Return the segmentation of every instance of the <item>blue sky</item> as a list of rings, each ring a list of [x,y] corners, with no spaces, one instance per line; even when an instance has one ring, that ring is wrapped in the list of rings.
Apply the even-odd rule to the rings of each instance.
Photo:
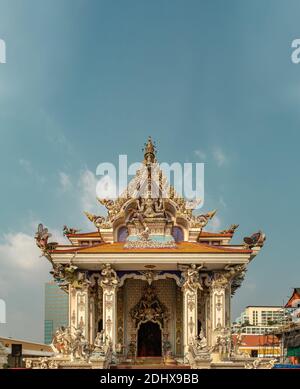
[[[261,229],[267,234],[267,242],[261,253],[249,267],[246,280],[233,299],[233,318],[248,304],[282,304],[294,287],[299,286],[300,260],[297,245],[299,236],[300,158],[298,149],[300,140],[300,66],[291,62],[291,42],[300,36],[300,1],[255,0],[247,1],[129,1],[84,1],[72,0],[32,1],[0,0],[0,39],[5,39],[7,64],[0,64],[0,176],[1,180],[0,249],[0,296],[6,300],[8,325],[0,325],[0,334],[43,340],[43,284],[49,277],[49,266],[31,242],[36,223],[42,221],[58,236],[64,224],[89,229],[82,210],[98,210],[94,197],[95,172],[98,163],[105,161],[116,162],[119,154],[128,154],[129,162],[140,161],[142,144],[150,134],[158,143],[159,159],[166,162],[205,162],[205,210],[218,208],[218,216],[213,227],[222,229],[233,223],[241,224],[234,240],[239,243],[243,237]]]

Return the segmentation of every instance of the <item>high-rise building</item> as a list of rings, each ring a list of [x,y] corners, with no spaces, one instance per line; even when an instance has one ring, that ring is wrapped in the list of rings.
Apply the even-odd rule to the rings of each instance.
[[[51,343],[54,333],[56,329],[62,326],[68,326],[68,294],[64,291],[58,287],[58,285],[54,282],[49,282],[45,284],[45,309],[44,332],[44,342],[47,344]]]
[[[236,319],[236,324],[233,325],[233,331],[239,331],[240,327],[243,334],[262,335],[271,332],[276,328],[283,324],[285,319],[284,309],[279,306],[247,306],[245,310],[241,313],[240,317]]]

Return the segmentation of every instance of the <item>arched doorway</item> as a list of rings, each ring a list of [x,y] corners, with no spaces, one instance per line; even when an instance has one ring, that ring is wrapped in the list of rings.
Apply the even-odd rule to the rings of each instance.
[[[138,345],[137,356],[141,356],[145,357],[150,356],[162,356],[162,333],[159,323],[149,321],[140,324],[138,331]]]

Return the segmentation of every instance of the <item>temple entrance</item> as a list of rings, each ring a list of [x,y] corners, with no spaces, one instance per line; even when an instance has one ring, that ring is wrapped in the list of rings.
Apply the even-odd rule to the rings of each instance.
[[[151,321],[144,322],[146,323],[141,323],[138,332],[138,345],[137,356],[142,357],[158,356],[162,356],[162,332],[159,324]]]

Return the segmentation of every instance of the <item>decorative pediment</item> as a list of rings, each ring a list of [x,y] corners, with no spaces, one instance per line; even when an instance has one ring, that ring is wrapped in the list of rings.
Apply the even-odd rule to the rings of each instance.
[[[152,285],[146,285],[143,296],[130,312],[131,317],[134,322],[136,327],[141,322],[151,321],[158,322],[163,326],[165,321],[168,320],[168,312],[166,306],[161,302],[157,296],[155,289]]]

